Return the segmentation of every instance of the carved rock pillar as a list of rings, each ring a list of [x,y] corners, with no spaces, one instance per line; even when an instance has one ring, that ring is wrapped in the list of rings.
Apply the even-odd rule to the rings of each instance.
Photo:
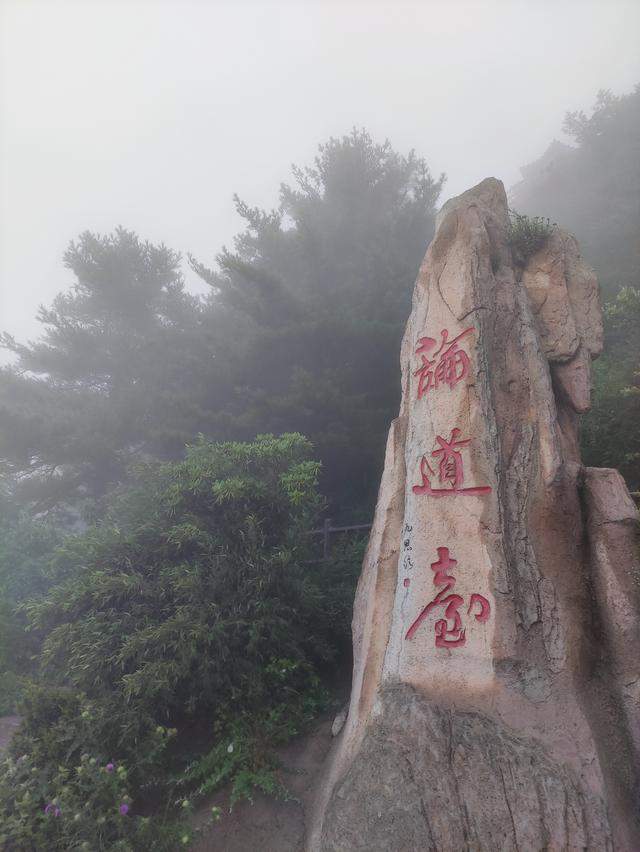
[[[354,607],[354,677],[349,716],[320,792],[308,847],[314,850],[607,849],[640,849],[640,838],[629,791],[635,783],[635,759],[629,749],[638,681],[624,657],[625,640],[639,644],[633,582],[602,555],[615,547],[601,527],[587,537],[581,494],[584,473],[578,453],[577,416],[589,406],[590,359],[601,351],[602,329],[596,281],[570,236],[558,230],[522,270],[514,263],[508,243],[507,201],[501,182],[489,179],[444,206],[417,280],[401,354],[403,396],[399,416],[391,426],[377,508]],[[606,718],[626,728],[615,744],[615,757],[607,756]],[[616,696],[603,681],[603,653],[616,659]],[[587,474],[589,517],[598,518],[596,476]]]

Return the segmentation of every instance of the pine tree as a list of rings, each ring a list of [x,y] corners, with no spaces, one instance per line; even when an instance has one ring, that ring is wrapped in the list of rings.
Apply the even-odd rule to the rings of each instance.
[[[248,227],[235,241],[235,251],[222,251],[214,272],[192,258],[192,267],[211,285],[221,304],[231,306],[250,320],[246,349],[237,365],[238,390],[229,411],[235,438],[247,439],[257,432],[297,430],[311,438],[323,463],[323,490],[331,500],[333,510],[368,515],[372,507],[383,458],[385,435],[399,403],[399,347],[417,271],[434,229],[435,206],[445,178],[433,179],[425,162],[412,151],[406,157],[395,152],[388,142],[377,145],[366,132],[354,130],[350,135],[322,144],[313,167],[293,169],[295,185],[282,184],[279,209],[265,212],[236,199],[237,209]]]
[[[576,235],[586,258],[595,268],[605,297],[612,298],[622,287],[640,285],[640,243],[638,199],[640,195],[640,85],[629,95],[617,96],[606,90],[600,91],[590,117],[581,111],[568,112],[562,129],[576,144],[575,148],[555,141],[538,161],[522,169],[524,180],[512,190],[512,204],[519,212],[548,217]]]
[[[191,257],[192,268],[212,286],[209,299],[196,298],[185,292],[178,255],[164,246],[155,246],[120,228],[108,237],[85,233],[67,249],[65,264],[75,274],[76,284],[38,314],[45,331],[41,340],[24,346],[5,334],[0,342],[16,356],[16,364],[0,371],[0,461],[38,511],[100,498],[125,479],[132,463],[150,458],[176,459],[198,432],[213,440],[252,440],[257,433],[297,431],[310,436],[323,463],[323,486],[335,510],[368,516],[377,488],[386,432],[399,403],[398,348],[418,267],[433,232],[436,202],[445,178],[433,179],[425,162],[412,152],[403,156],[359,130],[349,135],[321,145],[314,166],[294,169],[295,185],[282,185],[278,210],[264,211],[235,200],[247,227],[236,239],[233,251],[223,250],[212,270]]]
[[[88,497],[99,497],[124,478],[127,467],[138,458],[174,456],[207,420],[200,407],[220,371],[214,366],[211,322],[205,328],[203,304],[184,290],[179,255],[165,247],[142,242],[135,234],[120,227],[112,235],[100,236],[87,232],[69,246],[63,261],[77,279],[70,291],[57,296],[50,308],[41,307],[37,318],[45,327],[41,340],[24,345],[5,333],[0,343],[17,357],[14,364],[0,371],[0,453],[5,473],[12,474],[20,492],[40,510]]]

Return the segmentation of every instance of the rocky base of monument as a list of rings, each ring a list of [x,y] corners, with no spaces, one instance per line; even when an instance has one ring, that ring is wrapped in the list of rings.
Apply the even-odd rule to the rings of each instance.
[[[583,788],[568,768],[555,761],[535,739],[514,736],[513,732],[490,717],[432,702],[408,685],[382,689],[374,723],[368,727],[359,750],[345,777],[337,784],[326,816],[321,848],[335,852],[390,852],[413,852],[431,850],[464,850],[611,849],[612,844],[604,801]]]

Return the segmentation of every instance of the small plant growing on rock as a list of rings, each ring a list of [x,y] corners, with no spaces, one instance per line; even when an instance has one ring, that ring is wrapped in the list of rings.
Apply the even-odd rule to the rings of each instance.
[[[524,265],[530,257],[544,245],[556,227],[556,223],[551,223],[549,219],[539,216],[531,217],[509,210],[509,221],[508,240],[513,252],[514,258],[518,264]]]

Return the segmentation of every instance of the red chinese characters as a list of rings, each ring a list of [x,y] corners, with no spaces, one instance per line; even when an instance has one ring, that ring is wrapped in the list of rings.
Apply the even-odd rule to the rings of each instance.
[[[446,384],[451,389],[469,373],[470,360],[466,352],[459,348],[459,341],[475,329],[471,327],[466,329],[449,342],[449,332],[445,328],[441,332],[441,345],[430,358],[430,352],[436,345],[436,340],[426,336],[419,339],[415,353],[421,357],[421,366],[414,372],[414,376],[419,376],[417,398],[419,399],[431,389],[437,389],[440,384]]]
[[[457,440],[461,430],[454,427],[448,440],[440,436],[436,436],[436,442],[439,446],[430,454],[435,458],[439,458],[438,471],[438,481],[447,487],[437,488],[432,487],[431,480],[437,476],[424,455],[420,463],[421,484],[412,486],[413,493],[417,495],[427,495],[435,497],[453,496],[457,494],[468,495],[480,495],[490,493],[491,486],[479,486],[463,487],[464,481],[464,475],[463,462],[460,447],[465,447],[470,443],[470,439]]]
[[[464,646],[466,639],[466,632],[462,625],[462,620],[459,610],[464,604],[463,597],[452,592],[457,580],[450,574],[457,565],[457,560],[451,558],[448,547],[437,547],[438,560],[430,565],[434,573],[433,584],[441,589],[434,599],[426,605],[406,632],[405,639],[411,640],[422,623],[432,612],[440,607],[444,610],[444,617],[437,620],[434,625],[435,648]],[[471,615],[479,622],[487,622],[491,610],[489,602],[485,597],[475,592],[470,597],[466,615]]]

